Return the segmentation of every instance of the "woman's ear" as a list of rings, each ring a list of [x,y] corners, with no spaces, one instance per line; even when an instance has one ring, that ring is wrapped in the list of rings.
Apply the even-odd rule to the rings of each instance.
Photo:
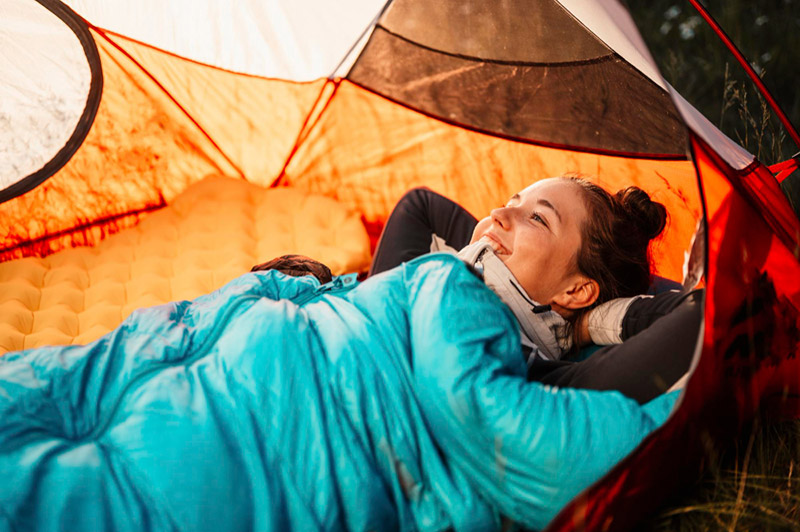
[[[590,306],[599,298],[599,285],[595,280],[587,278],[583,276],[576,276],[564,291],[560,293],[553,298],[553,302],[561,307],[571,310],[576,310]]]

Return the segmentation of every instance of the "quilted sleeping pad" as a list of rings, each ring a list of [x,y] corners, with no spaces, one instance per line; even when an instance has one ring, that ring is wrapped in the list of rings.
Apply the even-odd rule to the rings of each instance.
[[[348,275],[322,286],[313,278],[292,278],[274,271],[245,274],[214,293],[197,299],[138,310],[111,334],[87,346],[48,347],[0,356],[0,530],[52,531],[151,530],[221,531],[228,530],[500,530],[502,516],[528,528],[541,529],[561,507],[620,460],[667,417],[677,395],[666,395],[642,406],[618,393],[556,388],[527,382],[516,323],[508,308],[454,256],[433,253],[358,284]]]
[[[359,216],[330,198],[308,194],[289,188],[265,189],[240,180],[212,176],[190,187],[169,206],[148,216],[135,227],[110,236],[94,248],[85,247],[66,250],[44,258],[25,258],[0,264],[0,353],[48,345],[79,344],[90,342],[111,331],[135,309],[182,299],[191,299],[214,290],[258,264],[283,254],[296,253],[309,256],[327,264],[335,274],[367,270],[370,261],[369,239]]]

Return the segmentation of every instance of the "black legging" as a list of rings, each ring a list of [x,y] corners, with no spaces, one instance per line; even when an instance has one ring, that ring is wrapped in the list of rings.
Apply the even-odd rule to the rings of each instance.
[[[394,208],[383,230],[371,264],[370,276],[385,271],[429,252],[433,233],[445,240],[448,245],[458,250],[469,244],[473,230],[477,223],[476,219],[458,204],[426,188],[415,188],[405,194]]]
[[[556,386],[600,390],[617,390],[643,404],[668,390],[689,368],[696,346],[703,314],[702,290],[688,293],[668,292],[635,301],[624,316],[622,335],[625,343],[603,347],[587,359],[579,362],[538,360],[529,365],[529,379]],[[459,205],[446,198],[427,189],[418,188],[410,191],[401,198],[388,220],[380,239],[370,271],[371,275],[390,269],[404,262],[429,252],[433,233],[437,235],[453,248],[460,249],[468,244],[477,220]]]

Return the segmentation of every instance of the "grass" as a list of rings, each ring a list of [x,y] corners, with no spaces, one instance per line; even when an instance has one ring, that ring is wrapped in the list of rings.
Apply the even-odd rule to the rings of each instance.
[[[756,420],[715,459],[694,485],[679,493],[638,530],[645,532],[744,531],[773,531],[800,530],[800,420],[768,425]],[[720,129],[768,165],[788,159],[798,150],[771,112],[763,98],[710,29],[701,23],[696,12],[683,0],[655,0],[636,2],[628,0],[628,6],[665,78]],[[797,66],[800,62],[800,0],[771,0],[763,2],[744,0],[703,0],[712,14],[748,58],[796,127],[800,125],[800,93],[797,89]],[[800,171],[796,171],[780,185],[796,212],[800,216]]]
[[[746,149],[755,155],[757,159],[767,164],[779,162],[790,157],[787,153],[790,148],[786,133],[774,116],[768,104],[759,91],[748,90],[748,82],[734,79],[730,76],[730,65],[725,63],[724,86],[718,128],[723,129],[729,115],[734,115],[737,127],[730,129],[736,141]],[[796,171],[781,183],[781,188],[792,206],[796,214],[800,217],[800,171]],[[755,99],[749,95],[755,93]],[[766,71],[762,71],[762,77]]]
[[[766,426],[757,420],[716,459],[695,485],[671,501],[655,516],[640,528],[644,532],[747,531],[773,531],[800,530],[800,419]],[[785,134],[776,127],[768,106],[759,93],[753,98],[745,83],[729,78],[727,66],[720,115],[720,125],[732,114],[736,116],[738,125],[731,136],[761,160],[780,161],[785,145]],[[800,172],[796,172],[781,185],[797,213],[800,206]]]
[[[709,467],[696,485],[671,501],[655,516],[640,527],[643,532],[689,531],[775,531],[800,530],[800,420],[764,426],[755,423]]]

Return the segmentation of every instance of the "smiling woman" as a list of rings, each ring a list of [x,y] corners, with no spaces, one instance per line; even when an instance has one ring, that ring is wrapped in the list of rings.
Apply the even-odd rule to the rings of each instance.
[[[651,200],[647,193],[636,187],[630,187],[612,195],[586,179],[568,177],[542,180],[514,195],[505,206],[494,210],[477,224],[470,243],[483,239],[490,244],[532,299],[548,303],[562,315],[619,297],[629,297],[646,292],[650,283],[649,242],[663,231],[667,216],[664,206]]]
[[[606,390],[615,389],[643,403],[670,388],[688,369],[700,320],[700,294],[672,292],[645,299],[652,280],[649,243],[666,228],[667,210],[636,186],[611,194],[585,178],[568,176],[541,180],[512,196],[507,203],[479,221],[451,201],[427,189],[413,189],[400,200],[385,228],[372,265],[372,275],[431,251],[460,249],[459,256],[479,272],[488,286],[513,310],[520,328],[523,352],[528,359],[529,377],[553,385]],[[636,340],[603,348],[588,360],[576,364],[564,359],[575,354],[578,346],[589,344],[617,344],[636,335]],[[660,340],[681,331],[680,346]],[[674,349],[669,353],[661,352],[668,343]]]
[[[487,243],[531,299],[549,305],[563,317],[570,317],[578,310],[619,297],[629,297],[647,292],[652,271],[647,246],[665,227],[667,214],[664,206],[651,200],[647,193],[636,187],[629,187],[614,195],[585,179],[577,177],[558,177],[539,181],[512,196],[505,206],[494,209],[487,217],[477,221],[457,205],[429,190],[415,189],[402,198],[388,222],[373,262],[372,274],[378,273],[431,250],[432,234],[443,238],[450,248],[457,250],[479,241]]]
[[[491,245],[496,254],[514,275],[521,286],[533,300],[549,304],[561,314],[590,305],[597,299],[600,290],[597,282],[583,274],[578,267],[577,260],[582,240],[582,229],[587,223],[587,211],[584,202],[574,200],[580,192],[578,182],[560,178],[553,178],[540,181],[515,194],[504,207],[495,209],[475,226],[471,242],[483,239]]]

